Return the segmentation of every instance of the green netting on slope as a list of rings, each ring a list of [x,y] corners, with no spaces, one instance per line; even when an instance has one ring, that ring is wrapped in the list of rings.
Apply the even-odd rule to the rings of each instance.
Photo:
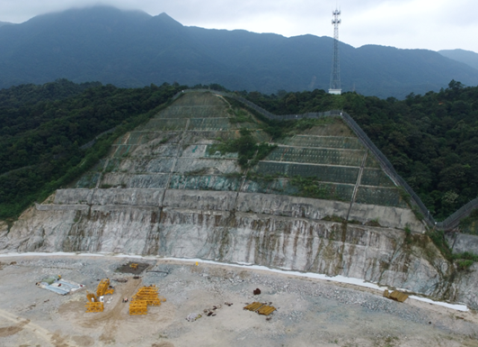
[[[370,152],[367,157],[366,163],[365,166],[366,167],[380,168],[380,166],[378,162],[375,158]]]
[[[370,169],[366,168],[363,172],[361,183],[363,185],[376,186],[393,187],[394,185],[390,178],[380,169]]]
[[[238,153],[222,153],[218,151],[212,152],[210,154],[210,150],[213,145],[207,145],[204,155],[205,158],[214,158],[221,159],[219,158],[228,159],[237,159],[238,157]]]
[[[300,189],[296,195],[306,197],[319,199],[334,200],[349,202],[351,201],[354,188],[354,185],[337,184],[327,183],[319,183],[318,187],[319,189],[308,190],[306,189]]]
[[[160,158],[154,157],[148,160],[144,159],[131,160],[127,161],[123,161],[120,165],[120,170],[128,170],[129,172],[146,173],[167,173],[171,172],[174,162],[175,158]]]
[[[188,131],[184,133],[183,144],[199,144],[197,143],[208,144],[212,142],[209,140],[216,140],[219,138],[223,140],[227,140],[239,138],[240,135],[238,131],[232,130],[221,131],[207,130],[191,130],[193,131]]]
[[[151,137],[152,133],[140,132],[130,132],[129,136],[125,144],[132,145],[137,145],[143,143],[143,138],[149,140]]]
[[[98,172],[89,172],[85,174],[75,183],[74,188],[88,188],[90,189],[95,188],[99,178],[100,178],[100,173]]]
[[[295,176],[308,177],[315,177],[321,181],[330,182],[356,184],[359,168],[343,167],[306,165],[272,162],[259,162],[257,166],[252,171],[265,175],[272,175],[287,176],[291,177]]]
[[[197,92],[193,93],[186,93],[174,102],[173,106],[206,106],[204,105],[211,106],[226,106],[226,104],[221,98],[216,96],[210,92]]]
[[[228,118],[192,118],[189,123],[188,130],[215,130],[217,131],[230,129],[232,127],[230,123]]]
[[[114,172],[118,170],[120,164],[122,159],[116,158],[112,158],[110,159],[109,159],[107,164],[105,168],[104,167],[104,172]]]
[[[256,193],[273,194],[290,195],[294,195],[298,193],[298,188],[288,184],[288,179],[284,178],[265,179],[257,178],[255,179],[246,179],[246,180],[241,191],[243,192]]]
[[[158,175],[133,175],[126,183],[129,188],[166,188],[169,177],[169,174],[160,174]]]
[[[259,142],[267,142],[271,141],[271,137],[269,134],[262,130],[253,130],[252,132],[251,130],[251,135]]]
[[[136,128],[136,130],[156,131],[167,130],[184,130],[186,126],[188,119],[162,119],[154,118],[147,123]]]
[[[178,142],[180,132],[168,131],[132,131],[122,136],[115,141],[114,145],[139,145],[146,144],[153,141],[158,142]]]
[[[354,166],[359,167],[362,163],[365,152],[358,150],[341,150],[331,149],[284,147],[278,147],[267,156],[266,160],[305,163],[313,163],[331,165]]]
[[[104,172],[140,173],[170,173],[173,165],[174,158],[168,157],[163,158],[161,157],[152,157],[150,158],[129,158],[125,159],[115,158],[110,159]]]
[[[146,158],[151,156],[160,157],[172,157],[177,155],[178,149],[178,145],[173,143],[174,144],[166,144],[156,143],[158,144],[142,145],[126,145],[112,146],[111,150],[109,153],[109,157],[114,158],[120,158],[139,157]]]
[[[408,206],[402,199],[397,188],[380,188],[364,187],[360,186],[357,192],[356,201],[358,203],[367,204],[396,207],[407,208]]]
[[[124,188],[165,188],[168,182],[169,174],[137,174],[115,173],[107,173],[102,176],[101,185],[116,186],[120,186]]]
[[[350,137],[354,138],[355,136],[348,126],[345,124],[343,120],[339,118],[335,118],[329,119],[326,118],[321,120],[329,123],[317,126],[315,126],[306,130],[301,134],[305,135],[326,136],[346,137]]]
[[[305,147],[333,148],[344,149],[363,149],[364,147],[357,138],[349,137],[321,136],[316,136],[298,135],[293,137],[282,140],[281,143],[292,146]]]
[[[118,158],[123,157],[128,155],[132,149],[133,148],[138,146],[126,145],[119,145],[117,146],[113,146],[113,149],[115,149],[111,156],[115,158]]]
[[[247,179],[244,184],[242,192],[273,194],[290,195],[313,198],[317,199],[336,200],[350,202],[354,189],[354,185],[337,184],[329,183],[319,183],[313,191],[305,189],[297,185],[291,184],[291,180],[284,178],[264,179],[257,178],[253,179]]]
[[[261,127],[259,124],[250,122],[236,122],[232,121],[229,117],[230,125],[230,127],[236,129],[240,129],[242,128],[252,130],[256,130],[260,128]]]
[[[171,189],[201,190],[233,191],[237,191],[240,187],[242,181],[241,177],[231,177],[211,175],[199,176],[172,175],[169,187]]]
[[[126,144],[131,145],[139,145],[148,143],[156,139],[160,140],[161,139],[167,139],[172,136],[169,135],[169,136],[160,132],[131,132],[129,137],[127,140]]]
[[[128,136],[129,138],[129,133],[126,133],[115,140],[114,144],[125,144],[127,140]]]
[[[161,119],[168,118],[172,118],[176,119],[181,118],[193,118],[228,117],[227,111],[224,107],[220,106],[182,106],[178,107],[172,106],[160,112],[155,118],[159,118]]]

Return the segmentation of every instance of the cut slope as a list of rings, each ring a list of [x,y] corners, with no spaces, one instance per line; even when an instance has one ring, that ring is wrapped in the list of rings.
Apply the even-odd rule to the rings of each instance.
[[[404,203],[390,179],[381,170],[374,159],[339,118],[318,119],[315,127],[282,140],[267,157],[248,169],[243,169],[238,165],[237,154],[214,151],[214,145],[228,139],[239,138],[247,127],[260,142],[270,142],[270,136],[263,131],[261,123],[250,115],[239,114],[221,96],[210,93],[187,93],[144,125],[118,139],[107,158],[70,188],[59,190],[47,201],[25,212],[9,230],[0,231],[0,251],[31,251],[110,252],[209,259],[226,262],[249,263],[273,267],[361,278],[436,296],[446,295],[448,287],[443,280],[451,271],[447,262],[422,234],[424,227]],[[417,232],[412,237],[422,242],[407,245],[404,228]]]

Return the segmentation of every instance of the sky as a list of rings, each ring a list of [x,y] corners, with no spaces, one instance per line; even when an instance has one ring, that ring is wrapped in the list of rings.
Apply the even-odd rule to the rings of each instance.
[[[309,34],[320,36],[333,36],[332,11],[337,7],[342,11],[339,40],[355,47],[371,44],[413,49],[418,48],[436,50],[458,48],[478,52],[478,0],[309,0],[200,0],[104,0],[100,2],[93,0],[0,0],[0,21],[16,23],[20,23],[40,14],[100,4],[113,6],[124,9],[138,9],[155,16],[164,12],[184,25],[230,30],[241,29],[261,33],[276,33],[288,37]]]

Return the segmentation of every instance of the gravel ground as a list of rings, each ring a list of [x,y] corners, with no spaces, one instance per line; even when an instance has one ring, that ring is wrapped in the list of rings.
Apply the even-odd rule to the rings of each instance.
[[[404,304],[383,298],[380,293],[373,290],[321,280],[301,278],[264,271],[216,265],[208,265],[157,259],[140,260],[150,266],[135,280],[133,275],[117,272],[118,267],[132,260],[109,257],[86,257],[72,256],[38,257],[22,257],[0,258],[0,346],[53,346],[57,347],[78,346],[146,346],[150,347],[211,346],[350,346],[392,347],[397,346],[478,346],[478,318],[474,312],[465,313],[408,299]],[[110,277],[116,293],[106,297],[105,311],[101,313],[85,313],[85,290],[64,297],[34,286],[44,276],[61,274],[65,279],[84,284],[91,291],[95,291],[100,279]],[[149,307],[147,316],[128,316],[128,305],[120,301],[125,296],[130,297],[141,285],[157,284],[161,296],[168,300],[159,307]],[[243,310],[244,306],[255,301],[270,303],[278,309],[269,316],[271,320],[252,312]],[[190,323],[184,318],[193,313],[201,314],[202,318]],[[255,288],[261,289],[261,295],[252,295]],[[128,279],[126,283],[114,280]]]

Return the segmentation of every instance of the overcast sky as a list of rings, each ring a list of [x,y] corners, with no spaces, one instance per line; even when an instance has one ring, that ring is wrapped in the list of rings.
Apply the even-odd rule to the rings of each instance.
[[[319,36],[333,36],[332,11],[337,4],[342,11],[340,31],[340,40],[355,47],[367,44],[375,44],[405,48],[424,48],[434,50],[459,48],[478,52],[478,0],[290,0],[110,0],[97,1],[85,0],[0,0],[0,21],[20,23],[40,14],[76,7],[90,6],[100,3],[114,6],[125,9],[139,9],[153,15],[165,12],[184,25],[223,29],[244,29],[250,31],[276,33],[289,37],[298,35],[311,34]]]

